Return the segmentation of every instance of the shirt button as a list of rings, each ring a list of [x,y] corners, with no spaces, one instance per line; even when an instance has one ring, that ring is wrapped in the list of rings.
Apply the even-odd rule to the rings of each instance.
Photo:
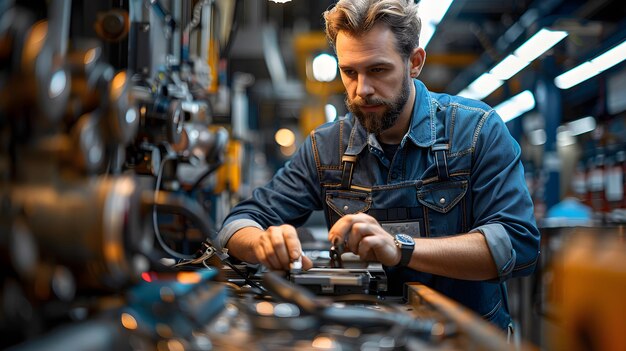
[[[442,197],[439,201],[439,203],[443,205],[444,204],[446,203],[446,199]]]
[[[344,211],[347,211],[349,208],[349,206],[345,205],[343,208]]]
[[[398,176],[398,174],[394,172],[394,173],[391,174],[391,178],[394,179],[396,179]]]

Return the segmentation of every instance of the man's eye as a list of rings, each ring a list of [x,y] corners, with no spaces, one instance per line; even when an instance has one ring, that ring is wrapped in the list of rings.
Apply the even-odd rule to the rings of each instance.
[[[342,70],[345,75],[349,76],[353,76],[355,73],[355,71],[347,69],[348,70]]]
[[[381,73],[385,71],[385,69],[384,68],[376,67],[377,68],[373,68],[372,67],[371,72],[376,73]]]

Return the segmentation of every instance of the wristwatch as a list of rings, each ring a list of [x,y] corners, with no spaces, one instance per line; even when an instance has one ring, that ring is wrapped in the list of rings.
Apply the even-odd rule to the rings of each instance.
[[[395,267],[406,267],[410,262],[415,245],[413,238],[409,235],[400,233],[401,234],[395,234],[394,239],[396,246],[400,249],[401,253],[401,258],[399,262]]]

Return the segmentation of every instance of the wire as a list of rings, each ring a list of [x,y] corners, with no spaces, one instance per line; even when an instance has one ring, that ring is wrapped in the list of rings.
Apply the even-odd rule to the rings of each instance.
[[[233,264],[228,260],[226,259],[222,259],[221,261],[228,266],[236,273],[243,278],[246,283],[256,288],[261,291],[262,295],[263,294],[267,293],[267,290],[257,283],[252,280],[248,278],[246,274],[240,270]]]
[[[157,215],[157,203],[164,167],[167,162],[176,159],[176,155],[167,155],[161,162],[158,170],[154,196],[154,202],[152,210],[152,216],[153,226],[157,240],[164,251],[171,256],[175,258],[186,260],[192,260],[196,258],[195,256],[191,255],[186,255],[178,252],[170,248],[164,241],[161,234],[158,226]]]
[[[219,168],[223,163],[224,162],[219,162],[213,165],[210,165],[206,172],[203,173],[194,183],[188,192],[189,193],[193,193],[207,177]]]
[[[206,0],[202,1],[199,1],[194,7],[192,14],[192,19],[187,25],[185,29],[186,32],[190,32],[192,29],[196,28],[199,24],[201,19],[202,7],[206,5],[212,5],[214,2],[214,0],[208,1],[210,0]]]

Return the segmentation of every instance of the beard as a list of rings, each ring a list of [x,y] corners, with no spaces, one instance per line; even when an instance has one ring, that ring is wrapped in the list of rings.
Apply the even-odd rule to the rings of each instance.
[[[390,100],[372,97],[373,98],[362,98],[358,96],[353,99],[346,96],[345,102],[348,110],[356,116],[359,121],[369,133],[373,133],[377,135],[393,126],[399,117],[401,112],[407,101],[410,94],[410,86],[411,82],[407,73],[405,74],[399,94],[394,99]],[[360,107],[365,105],[382,105],[386,108],[381,113],[371,112],[365,113],[361,111]]]

